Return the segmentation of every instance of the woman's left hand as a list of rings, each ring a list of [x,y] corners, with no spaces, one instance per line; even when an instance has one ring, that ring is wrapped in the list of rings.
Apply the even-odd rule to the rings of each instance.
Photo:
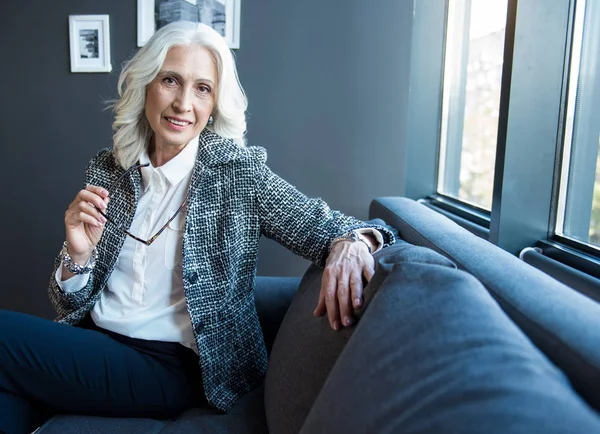
[[[363,276],[368,283],[374,274],[374,260],[367,247],[363,242],[355,241],[340,241],[334,244],[327,259],[323,275],[318,305],[313,313],[316,316],[321,316],[327,313],[330,325],[335,330],[340,330],[342,326],[350,326],[354,323],[353,310],[361,307],[363,302]]]

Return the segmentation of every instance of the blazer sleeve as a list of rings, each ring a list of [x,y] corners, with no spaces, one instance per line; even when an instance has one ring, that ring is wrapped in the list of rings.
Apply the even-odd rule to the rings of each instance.
[[[48,291],[49,298],[59,318],[66,316],[70,313],[86,305],[92,295],[92,289],[94,286],[94,272],[92,271],[86,285],[77,291],[70,292],[66,292],[61,289],[55,277],[58,267],[62,266],[61,258],[58,254],[54,261],[54,267],[50,279]],[[89,163],[85,172],[85,186],[95,183],[93,175],[99,162],[107,156],[108,150],[101,150]]]
[[[84,287],[77,291],[71,292],[66,292],[61,289],[55,277],[58,267],[63,266],[59,255],[58,254],[54,262],[54,267],[50,282],[48,291],[50,300],[59,318],[65,317],[70,313],[86,305],[92,293],[94,278],[94,272],[90,273],[90,277]]]
[[[309,260],[319,267],[323,267],[329,253],[329,243],[336,237],[351,230],[363,228],[374,228],[382,233],[384,241],[384,247],[395,243],[394,234],[383,226],[369,224],[350,216],[346,215],[339,211],[333,210],[320,198],[309,198],[269,169],[264,162],[258,165],[256,193],[261,231],[264,235],[276,241],[293,252]]]

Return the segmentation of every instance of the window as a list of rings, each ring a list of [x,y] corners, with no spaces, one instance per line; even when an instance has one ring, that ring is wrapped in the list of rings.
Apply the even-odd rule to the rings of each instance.
[[[578,0],[576,4],[572,42],[562,166],[556,229],[557,234],[592,246],[600,246],[600,161],[599,157],[600,135],[600,0]]]
[[[429,0],[415,3],[411,58],[409,110],[404,195],[416,199],[448,216],[470,231],[514,255],[519,255],[525,248],[536,246],[546,256],[572,268],[600,279],[600,0]],[[557,275],[565,275],[565,268],[556,266]]]
[[[438,192],[487,210],[491,210],[501,85],[508,0],[449,0],[448,7],[442,101],[442,109],[440,139],[440,154],[438,174]]]

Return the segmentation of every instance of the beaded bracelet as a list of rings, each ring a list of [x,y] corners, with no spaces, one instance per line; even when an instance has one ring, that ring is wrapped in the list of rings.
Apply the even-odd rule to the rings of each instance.
[[[90,258],[86,264],[82,266],[74,262],[68,252],[67,247],[68,249],[67,241],[63,242],[63,247],[59,255],[60,255],[63,264],[70,273],[77,274],[84,274],[89,273],[95,268],[96,262],[98,256],[96,248],[93,249],[92,254]]]

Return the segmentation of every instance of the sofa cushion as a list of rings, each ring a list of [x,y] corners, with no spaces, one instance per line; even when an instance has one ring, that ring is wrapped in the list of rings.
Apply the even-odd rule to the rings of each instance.
[[[405,245],[390,249],[378,259],[377,275],[384,278],[335,365],[331,371],[300,432],[310,434],[339,432],[348,433],[434,433],[442,432],[471,433],[600,432],[600,418],[573,390],[562,372],[549,362],[505,314],[483,286],[469,274],[455,268],[449,260],[429,249],[417,246]]]
[[[355,328],[344,328],[338,332],[332,331],[326,317],[316,318],[312,315],[318,299],[322,274],[322,269],[312,265],[307,271],[280,327],[272,348],[265,380],[265,410],[270,434],[282,434],[298,432],[332,366]]]
[[[114,434],[124,433],[133,434],[158,434],[166,424],[164,421],[138,418],[117,418],[86,416],[69,415],[56,416],[47,421],[43,426],[34,433],[39,434]]]
[[[317,304],[321,285],[322,269],[312,265],[305,273],[298,290],[282,322],[272,348],[265,381],[265,410],[270,434],[285,434],[298,432],[326,378],[341,351],[354,331],[354,327],[344,328],[337,332],[332,330],[326,315],[315,319],[313,312]],[[374,282],[365,288],[365,305],[368,304],[368,294],[374,293],[370,286],[376,286]],[[374,224],[386,225],[382,220],[373,220]],[[374,255],[381,255],[382,250]]]
[[[163,434],[174,433],[215,433],[258,434],[267,432],[264,410],[264,387],[261,387],[243,396],[226,415],[217,415],[207,409],[193,409],[185,412],[173,420],[160,420],[133,418],[118,418],[66,415],[56,416],[47,421],[37,434],[70,433],[112,434],[119,433],[136,434],[159,433]],[[256,280],[255,303],[267,347],[269,351],[280,323],[297,289],[300,279],[285,277],[268,277],[258,276]]]
[[[281,277],[257,276],[255,282],[255,303],[267,351],[270,352],[274,340],[282,320],[298,288],[301,279],[298,277]]]
[[[374,199],[370,209],[370,216],[382,218],[397,228],[402,238],[410,243],[431,248],[451,259],[460,268],[469,272],[481,282],[509,316],[542,351],[559,367],[566,373],[575,388],[596,410],[600,410],[600,336],[599,330],[600,305],[538,270],[528,265],[511,254],[472,234],[445,217],[410,199],[394,197]]]
[[[268,434],[264,410],[264,387],[261,386],[241,397],[227,414],[217,414],[207,408],[201,408],[189,410],[172,420],[158,420],[135,418],[118,418],[66,415],[56,416],[45,423],[36,434],[150,434]]]
[[[265,434],[269,432],[266,423],[264,407],[264,387],[261,386],[241,397],[227,414],[215,414],[207,409],[196,409],[188,411],[164,427],[160,434],[179,434],[184,433],[207,434]]]

